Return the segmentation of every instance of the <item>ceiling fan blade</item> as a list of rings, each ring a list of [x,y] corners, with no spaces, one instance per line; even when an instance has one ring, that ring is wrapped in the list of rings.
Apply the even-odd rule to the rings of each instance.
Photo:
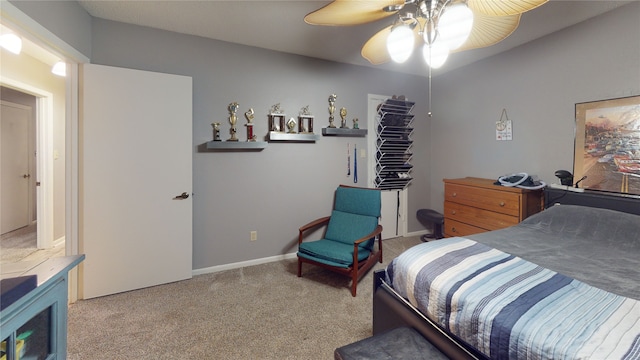
[[[521,15],[519,14],[507,16],[489,16],[479,13],[474,13],[474,22],[471,33],[467,41],[459,48],[454,51],[455,52],[491,46],[503,40],[516,30],[519,24]]]
[[[391,25],[378,32],[369,39],[363,46],[361,51],[361,55],[366,59],[373,65],[378,65],[389,62],[391,59],[388,53],[386,46],[386,40],[390,32]]]
[[[469,0],[468,3],[469,8],[476,14],[483,13],[481,14],[492,16],[506,16],[520,14],[533,9],[547,2],[549,0],[502,0],[498,1],[492,0]]]
[[[317,10],[306,15],[304,21],[309,24],[314,25],[339,26],[364,24],[385,18],[396,13],[397,11],[390,12],[382,9],[387,6],[402,5],[406,2],[403,0],[336,0]]]

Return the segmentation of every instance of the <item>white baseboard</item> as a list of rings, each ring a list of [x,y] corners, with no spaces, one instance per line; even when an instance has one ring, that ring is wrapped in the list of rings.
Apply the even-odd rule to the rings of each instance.
[[[53,241],[53,247],[58,247],[56,246],[63,245],[65,242],[65,236],[63,236]]]
[[[192,276],[194,276],[218,272],[228,270],[257,265],[273,262],[289,259],[293,259],[297,256],[295,252],[286,254],[251,260],[221,265],[198,269],[194,269],[192,272]],[[424,229],[420,231],[412,232],[405,235],[405,237],[418,236],[430,233]]]
[[[405,234],[404,237],[408,237],[419,236],[426,234],[430,234],[430,232],[426,230],[422,230],[418,231],[412,232]]]
[[[257,265],[289,259],[296,258],[296,253],[290,253],[286,254],[263,258],[233,263],[221,265],[198,269],[193,270],[192,273],[193,276],[218,272],[228,270]]]

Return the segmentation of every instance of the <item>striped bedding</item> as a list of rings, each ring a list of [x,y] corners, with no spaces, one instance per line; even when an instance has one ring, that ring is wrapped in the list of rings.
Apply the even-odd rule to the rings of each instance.
[[[421,244],[409,249],[391,262],[387,268],[387,279],[395,290],[432,320],[492,359],[640,359],[640,301],[613,294],[466,238],[451,238]]]

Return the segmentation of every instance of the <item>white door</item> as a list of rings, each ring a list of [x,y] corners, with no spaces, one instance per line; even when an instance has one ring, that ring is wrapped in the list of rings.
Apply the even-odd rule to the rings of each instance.
[[[82,67],[80,130],[80,224],[79,251],[87,256],[80,269],[80,294],[84,299],[137,289],[190,278],[192,274],[192,118],[192,79],[188,77],[88,64]]]
[[[381,197],[382,205],[380,223],[383,227],[382,239],[388,239],[403,236],[406,232],[406,201],[405,201],[407,190],[381,190]],[[376,172],[376,163],[377,119],[377,106],[392,96],[368,94],[368,127],[369,131],[368,138],[368,147],[369,159],[368,166],[370,173],[368,187],[375,187],[374,181]]]
[[[28,106],[2,101],[0,118],[1,122],[1,164],[0,197],[1,208],[0,212],[1,232],[3,234],[28,225],[30,221],[29,216],[29,186],[30,182],[28,140],[32,109]]]

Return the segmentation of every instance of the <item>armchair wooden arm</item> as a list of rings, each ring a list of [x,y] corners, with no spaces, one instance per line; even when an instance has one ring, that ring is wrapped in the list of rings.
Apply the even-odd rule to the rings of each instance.
[[[376,237],[378,242],[379,262],[381,263],[383,262],[382,257],[382,242],[381,235],[383,228],[381,225],[378,225],[374,231],[366,236],[359,239],[354,242],[353,263],[358,265],[358,248],[360,244],[372,238]]]
[[[382,230],[383,229],[381,225],[378,225],[375,230],[371,233],[355,241],[354,244],[356,246],[374,237],[376,237],[381,234]]]
[[[299,228],[299,235],[298,244],[302,244],[303,235],[306,231],[320,226],[328,224],[329,220],[330,220],[330,216],[326,216],[315,220],[308,223]]]

